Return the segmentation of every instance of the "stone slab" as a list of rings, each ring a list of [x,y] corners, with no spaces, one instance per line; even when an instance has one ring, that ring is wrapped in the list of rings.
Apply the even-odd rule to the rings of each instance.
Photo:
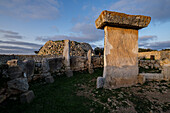
[[[102,12],[95,22],[96,28],[99,29],[104,29],[105,26],[109,26],[126,28],[136,29],[140,29],[146,27],[147,27],[151,20],[151,17],[147,16],[139,15],[132,15],[121,13],[116,12],[112,11],[105,11],[107,10],[103,11]]]
[[[138,55],[137,57],[138,51],[138,30],[121,28],[106,26],[104,30],[105,30],[105,34],[104,53],[104,71],[103,76],[105,79],[104,87],[107,88],[114,88],[130,86],[137,83],[138,67]]]

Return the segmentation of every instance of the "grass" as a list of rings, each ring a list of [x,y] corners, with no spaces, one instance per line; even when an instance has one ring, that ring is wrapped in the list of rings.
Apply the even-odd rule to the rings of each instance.
[[[21,104],[18,98],[16,101],[9,99],[0,105],[0,113],[87,113],[91,112],[98,113],[102,113],[115,112],[119,110],[119,108],[126,108],[131,107],[133,106],[135,111],[139,113],[143,113],[152,111],[156,111],[160,112],[159,110],[155,109],[155,106],[161,107],[163,111],[167,111],[170,110],[169,106],[170,106],[168,102],[162,103],[162,107],[160,103],[156,104],[145,97],[144,93],[150,90],[150,88],[145,88],[152,84],[147,82],[147,83],[141,86],[137,86],[122,88],[115,89],[111,90],[105,89],[96,89],[96,81],[97,77],[102,75],[103,71],[103,69],[96,69],[94,73],[91,75],[86,72],[74,72],[74,76],[69,78],[65,76],[61,76],[55,77],[55,82],[51,84],[47,84],[42,80],[35,81],[30,84],[30,90],[33,90],[36,96],[36,98],[29,104]],[[165,82],[160,82],[160,87],[167,82],[163,81]],[[142,89],[144,91],[139,91]]]

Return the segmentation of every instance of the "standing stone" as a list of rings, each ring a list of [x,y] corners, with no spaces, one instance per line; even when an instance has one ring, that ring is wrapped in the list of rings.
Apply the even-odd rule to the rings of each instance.
[[[87,54],[88,62],[88,70],[91,75],[93,72],[94,72],[92,62],[91,64],[92,60],[91,62],[92,57],[91,59],[92,54],[90,49]]]
[[[20,97],[20,102],[23,103],[30,103],[35,97],[34,93],[31,89],[30,91],[26,91],[28,92],[22,94]]]
[[[96,28],[100,29],[104,29],[105,33],[104,52],[104,73],[103,71],[104,87],[107,88],[114,88],[125,87],[130,86],[137,83],[138,67],[138,29],[140,29],[144,27],[147,27],[151,19],[151,17],[139,15],[129,15],[122,13],[107,11],[103,11],[96,21],[95,20]]]
[[[66,76],[70,77],[73,76],[73,73],[70,68],[70,40],[64,40],[64,46],[63,57],[66,59],[64,61],[66,73],[65,72]]]

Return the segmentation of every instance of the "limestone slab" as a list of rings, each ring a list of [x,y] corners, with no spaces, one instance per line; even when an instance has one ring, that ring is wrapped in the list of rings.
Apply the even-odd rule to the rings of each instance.
[[[103,76],[105,79],[104,87],[107,88],[115,88],[129,86],[135,84],[136,84],[137,80],[138,70],[138,55],[137,57],[138,51],[138,30],[132,29],[119,28],[115,27],[106,26],[104,30],[105,32],[104,54],[104,71]]]
[[[147,27],[151,20],[151,17],[147,16],[139,15],[132,15],[121,13],[116,12],[112,11],[105,11],[107,10],[103,11],[102,12],[95,22],[97,30],[98,29],[104,29],[105,26],[119,27],[120,29],[120,27],[125,28],[140,29],[146,27]]]

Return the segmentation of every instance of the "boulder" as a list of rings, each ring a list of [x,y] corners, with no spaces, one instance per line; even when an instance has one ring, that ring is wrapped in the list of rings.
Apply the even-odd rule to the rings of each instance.
[[[13,67],[9,67],[7,73],[8,71],[8,75],[10,79],[14,79],[20,77],[24,76],[23,75],[23,71],[21,67],[19,66],[11,66]]]
[[[18,90],[23,92],[28,91],[29,86],[27,78],[17,78],[12,80],[11,80],[7,82],[8,87],[9,89],[13,89]]]

